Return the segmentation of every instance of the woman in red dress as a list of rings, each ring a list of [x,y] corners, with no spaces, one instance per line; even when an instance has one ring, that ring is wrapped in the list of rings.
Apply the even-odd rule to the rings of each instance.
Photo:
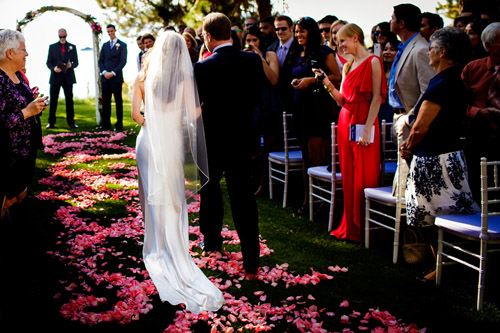
[[[339,41],[339,45],[345,53],[353,56],[345,65],[343,71],[343,79],[340,91],[336,90],[326,76],[323,81],[327,90],[337,103],[343,106],[340,112],[337,134],[339,158],[342,175],[344,196],[344,213],[339,227],[330,234],[339,239],[347,239],[357,242],[363,242],[364,228],[364,188],[378,187],[380,168],[380,149],[379,128],[377,116],[381,104],[387,93],[387,85],[381,60],[376,56],[370,54],[364,46],[364,36],[361,28],[354,24],[347,24],[339,30],[337,37]],[[359,127],[357,134],[350,135],[353,127]],[[315,74],[319,77],[324,74],[318,69]]]

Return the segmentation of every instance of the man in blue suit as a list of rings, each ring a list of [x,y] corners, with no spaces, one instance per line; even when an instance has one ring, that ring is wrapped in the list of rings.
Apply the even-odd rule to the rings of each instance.
[[[243,264],[248,279],[254,278],[260,263],[259,258],[260,252],[257,205],[253,193],[251,178],[251,157],[257,153],[254,130],[252,110],[260,102],[265,76],[261,59],[257,54],[241,51],[232,46],[230,38],[231,34],[231,22],[223,13],[211,13],[203,20],[203,35],[205,44],[212,55],[195,64],[194,70],[197,82],[203,117],[206,140],[210,181],[201,189],[200,210],[200,228],[204,235],[205,251],[220,251],[222,243],[221,233],[223,217],[223,202],[220,181],[224,173],[229,194],[233,220],[240,239]]]
[[[120,132],[123,128],[123,103],[122,94],[123,74],[122,70],[127,61],[127,47],[126,43],[116,38],[116,27],[110,23],[107,27],[107,32],[111,41],[104,43],[101,49],[99,60],[99,66],[101,74],[102,94],[102,106],[101,123],[98,129],[111,130],[111,97],[114,96],[116,107],[116,115],[117,121],[115,125],[115,130]]]
[[[50,81],[50,99],[49,116],[47,128],[55,128],[56,118],[56,112],[60,88],[62,87],[64,92],[66,105],[66,119],[70,128],[78,128],[74,121],[73,86],[76,82],[74,70],[78,65],[78,59],[76,46],[66,41],[68,32],[64,29],[58,29],[59,42],[50,45],[47,60],[47,67],[51,70]]]

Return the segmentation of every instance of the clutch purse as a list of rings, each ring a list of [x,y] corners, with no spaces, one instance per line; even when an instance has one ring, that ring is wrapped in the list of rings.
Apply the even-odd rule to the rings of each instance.
[[[349,129],[350,141],[353,141],[358,142],[361,135],[364,129],[365,125],[359,124],[351,124]],[[372,127],[370,139],[370,143],[374,142],[375,127],[373,124]]]

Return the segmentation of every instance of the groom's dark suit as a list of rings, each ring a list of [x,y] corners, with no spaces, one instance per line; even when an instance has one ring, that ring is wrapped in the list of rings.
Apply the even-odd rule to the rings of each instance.
[[[194,70],[196,77],[202,110],[206,139],[210,180],[201,191],[200,223],[201,231],[204,235],[205,250],[221,250],[222,241],[221,232],[223,216],[223,202],[220,181],[224,173],[229,194],[233,219],[241,244],[244,266],[247,273],[256,273],[259,263],[260,246],[259,241],[257,205],[253,193],[250,175],[251,156],[255,153],[252,110],[260,101],[261,91],[265,78],[261,59],[258,55],[240,51],[231,46],[225,46],[218,49],[209,57],[195,64]]]
[[[111,114],[111,97],[114,96],[116,107],[116,115],[117,121],[115,125],[116,129],[121,130],[123,127],[123,101],[122,96],[123,74],[122,70],[127,62],[127,44],[118,39],[111,49],[110,41],[104,43],[101,50],[98,64],[101,72],[114,72],[116,75],[109,79],[107,79],[101,74],[102,94],[102,102],[103,104],[101,125],[103,129],[111,129],[111,124],[110,120]]]

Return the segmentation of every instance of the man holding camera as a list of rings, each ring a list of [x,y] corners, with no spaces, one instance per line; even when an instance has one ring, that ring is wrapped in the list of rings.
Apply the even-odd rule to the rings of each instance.
[[[67,34],[66,29],[61,28],[58,32],[59,38],[59,42],[50,45],[47,60],[47,67],[51,70],[50,81],[50,96],[49,121],[46,128],[55,128],[56,118],[56,112],[60,88],[62,87],[64,92],[66,104],[66,118],[69,128],[78,128],[74,121],[73,86],[76,81],[74,70],[78,65],[78,59],[76,46],[67,42]]]

